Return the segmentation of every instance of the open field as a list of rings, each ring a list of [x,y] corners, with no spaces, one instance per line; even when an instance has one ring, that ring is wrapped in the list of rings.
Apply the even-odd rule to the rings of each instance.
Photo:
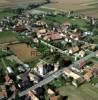
[[[80,27],[86,27],[87,26],[87,22],[86,21],[82,19],[78,19],[68,18],[64,16],[57,16],[55,17],[51,16],[47,16],[47,17],[43,19],[45,21],[49,23],[56,22],[54,21],[58,22],[62,24],[68,22],[74,25],[78,25]]]
[[[15,14],[11,12],[1,11],[0,12],[0,19],[2,19],[4,17],[10,16],[14,16]]]
[[[36,59],[39,59],[40,58],[40,54],[41,53],[37,52],[38,51],[34,49],[29,46],[25,45],[27,44],[22,43],[20,44],[18,44],[10,45],[11,50],[13,51],[16,56],[24,62],[30,62]]]
[[[19,7],[27,5],[33,3],[46,1],[44,0],[0,0],[0,8],[14,7]]]
[[[45,6],[45,7],[49,8],[47,7],[52,8],[61,9],[67,11],[69,10],[80,11],[78,12],[84,14],[89,15],[94,17],[98,17],[98,0],[50,0],[53,2]]]
[[[89,84],[85,84],[79,87],[80,88],[75,88],[75,87],[70,85],[62,87],[57,90],[59,90],[61,95],[68,96],[68,100],[98,100],[98,88],[96,88],[92,86]]]
[[[96,3],[95,2],[95,0],[51,0],[52,2],[52,3],[47,5],[47,7],[50,7],[59,9],[72,10],[76,10],[81,9],[90,8],[93,6],[88,6],[88,4]],[[97,2],[97,1],[96,0],[96,2]]]
[[[3,31],[5,32],[0,32],[0,43],[6,43],[10,42],[17,41],[17,37],[16,39],[17,35],[15,32],[9,31]]]

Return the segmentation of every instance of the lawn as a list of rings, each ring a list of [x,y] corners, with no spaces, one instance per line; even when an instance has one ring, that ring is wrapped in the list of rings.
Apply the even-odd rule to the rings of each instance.
[[[61,95],[68,96],[68,100],[98,100],[98,89],[94,87],[90,84],[85,84],[81,86],[77,88],[76,88],[73,86],[69,85],[61,87],[57,90],[59,90]]]
[[[0,32],[0,43],[4,43],[9,42],[17,41],[17,37],[16,39],[17,35],[15,32],[9,31],[3,31],[5,32]]]

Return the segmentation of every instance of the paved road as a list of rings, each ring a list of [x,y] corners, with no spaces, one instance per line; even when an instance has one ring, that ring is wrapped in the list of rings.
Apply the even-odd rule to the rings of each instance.
[[[24,91],[19,93],[19,95],[20,97],[26,94],[27,94],[27,92],[35,89],[39,87],[41,87],[46,84],[50,82],[61,75],[63,73],[64,69],[65,68],[63,68],[59,70],[50,75],[48,78],[44,79],[37,84],[33,86],[32,87],[27,89],[27,90]],[[80,64],[78,63],[82,60],[86,60],[90,58],[95,56],[96,52],[92,52],[92,53],[83,58],[82,59],[75,62],[68,67],[73,67],[75,65]]]

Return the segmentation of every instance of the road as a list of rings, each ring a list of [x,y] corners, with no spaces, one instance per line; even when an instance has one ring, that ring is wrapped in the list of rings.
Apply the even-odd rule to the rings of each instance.
[[[55,72],[45,79],[44,79],[37,84],[31,87],[24,91],[19,93],[19,95],[20,97],[26,95],[28,91],[34,90],[39,87],[41,87],[46,84],[50,82],[61,75],[63,72],[65,68],[63,68]],[[91,53],[80,60],[79,60],[75,62],[69,66],[70,68],[74,66],[75,65],[80,64],[78,63],[82,60],[86,60],[90,58],[95,56],[96,52],[93,52]]]

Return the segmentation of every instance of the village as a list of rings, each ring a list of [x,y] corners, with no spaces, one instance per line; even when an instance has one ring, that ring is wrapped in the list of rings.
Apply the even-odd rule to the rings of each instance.
[[[55,12],[40,13],[36,14],[28,12],[9,17],[9,16],[0,19],[0,74],[0,100],[58,100],[58,98],[62,98],[59,100],[67,100],[67,98],[69,97],[60,95],[58,91],[55,90],[56,86],[55,87],[56,83],[52,84],[51,82],[52,80],[60,78],[59,86],[61,84],[70,84],[77,88],[83,84],[87,82],[94,86],[98,89],[98,50],[97,52],[98,46],[98,42],[96,42],[93,38],[94,34],[95,34],[92,30],[93,27],[97,27],[97,19],[87,16],[75,14],[72,12],[53,11]],[[13,34],[13,37],[10,37],[10,33]],[[79,23],[83,23],[82,25]],[[48,99],[45,98],[48,97]]]

